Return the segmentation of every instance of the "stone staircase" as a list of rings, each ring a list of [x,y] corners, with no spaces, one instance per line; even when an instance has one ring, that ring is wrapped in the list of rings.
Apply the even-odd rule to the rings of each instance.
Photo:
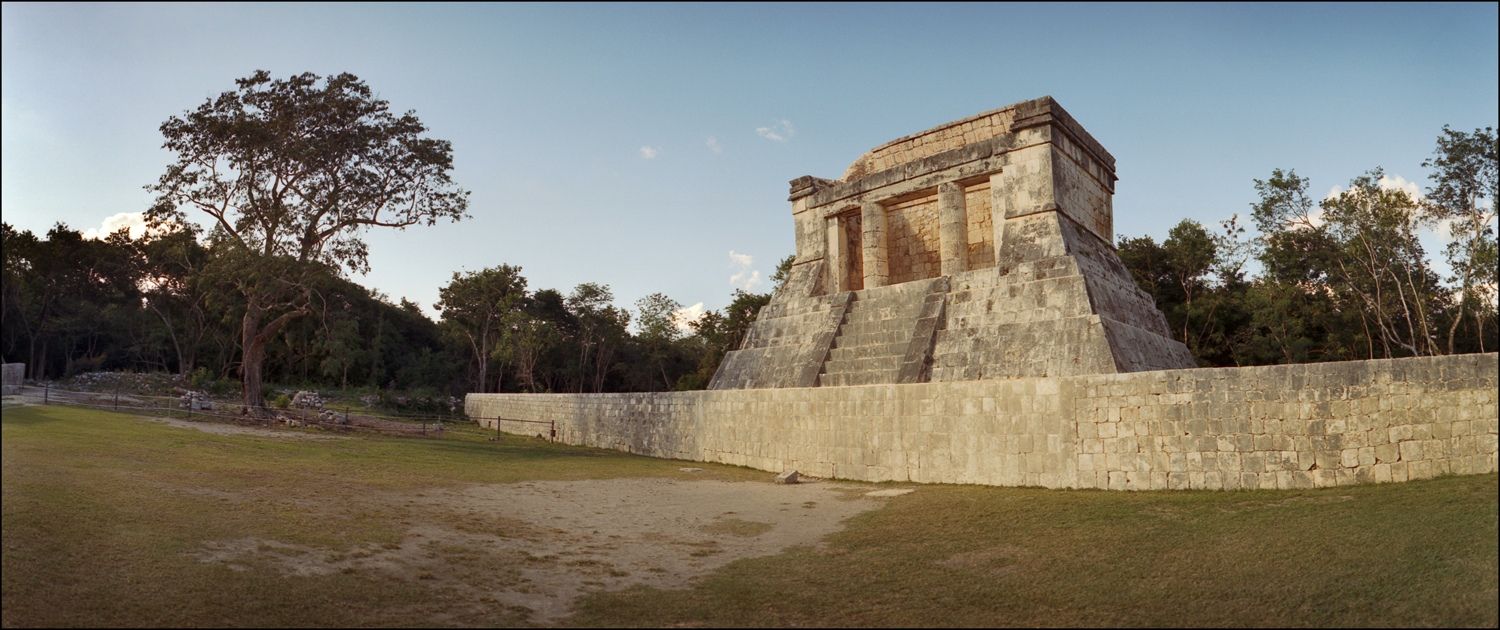
[[[836,386],[915,382],[922,381],[935,330],[941,318],[948,279],[940,278],[866,290],[857,293],[848,306],[817,380],[819,386]]]

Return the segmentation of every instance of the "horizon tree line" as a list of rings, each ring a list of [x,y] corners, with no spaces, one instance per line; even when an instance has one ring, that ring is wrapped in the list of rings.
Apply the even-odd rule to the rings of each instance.
[[[96,241],[60,223],[41,237],[5,224],[0,349],[6,361],[24,360],[31,379],[55,378],[98,369],[163,370],[215,381],[239,378],[246,413],[265,414],[265,383],[465,391],[651,391],[705,388],[724,354],[736,347],[771,295],[736,291],[725,309],[707,312],[684,332],[676,315],[682,304],[659,292],[644,296],[630,309],[617,307],[609,286],[584,281],[565,294],[557,289],[530,290],[520,268],[505,264],[455,275],[440,291],[438,322],[404,298],[397,303],[350,280],[349,273],[368,271],[367,229],[400,229],[468,218],[468,192],[452,181],[452,143],[430,137],[413,112],[397,114],[362,81],[349,73],[323,77],[308,72],[280,80],[258,70],[235,87],[161,124],[165,147],[176,156],[158,181],[145,187],[157,197],[145,214],[150,229],[138,239],[121,230]],[[1253,237],[1235,213],[1214,232],[1193,220],[1180,221],[1160,244],[1149,236],[1119,237],[1118,253],[1138,285],[1155,299],[1173,333],[1205,367],[1489,352],[1499,346],[1496,301],[1497,142],[1493,127],[1463,132],[1444,127],[1425,167],[1432,169],[1432,184],[1421,199],[1384,184],[1379,167],[1352,179],[1347,189],[1316,202],[1308,193],[1308,180],[1282,168],[1253,182],[1258,199],[1249,207]],[[1417,234],[1435,226],[1451,236],[1442,253],[1453,272],[1445,279],[1432,268]],[[779,287],[793,259],[788,255],[773,278]],[[189,214],[210,220],[206,230],[189,220]]]

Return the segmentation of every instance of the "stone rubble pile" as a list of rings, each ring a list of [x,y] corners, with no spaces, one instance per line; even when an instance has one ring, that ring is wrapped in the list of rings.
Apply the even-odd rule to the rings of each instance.
[[[214,407],[212,401],[206,393],[197,391],[185,390],[183,394],[179,397],[179,403],[182,408],[193,410],[212,410]]]
[[[303,390],[298,392],[292,397],[291,404],[292,408],[307,409],[322,409],[324,405],[324,401],[320,395],[316,392]]]

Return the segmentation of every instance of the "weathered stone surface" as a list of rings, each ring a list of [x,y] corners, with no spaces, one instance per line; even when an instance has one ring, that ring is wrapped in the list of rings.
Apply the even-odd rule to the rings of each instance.
[[[25,363],[7,363],[0,367],[0,394],[7,395],[19,393],[23,385],[25,374]]]
[[[787,470],[777,475],[774,480],[774,483],[779,484],[795,484],[799,483],[799,472],[795,470]]]
[[[306,409],[322,409],[324,402],[318,392],[303,390],[295,393],[291,400],[291,405],[293,408]]]
[[[1500,383],[1500,355],[1490,354],[1242,368],[1195,369],[1035,378],[832,387],[617,394],[470,394],[465,401],[466,414],[493,430],[499,417],[556,423],[559,441],[659,457],[740,465],[773,472],[796,470],[827,478],[1068,488],[1147,489],[1295,488],[1403,481],[1440,475],[1496,472],[1497,463],[1497,387]],[[501,421],[500,430],[524,434],[535,424]]]
[[[790,182],[798,249],[791,277],[764,310],[742,348],[727,354],[710,389],[833,386],[1111,373],[1193,367],[1187,347],[1171,339],[1164,319],[1148,295],[1137,289],[1111,243],[1114,159],[1050,98],[1043,98],[1006,107],[887,143],[856,160],[840,181],[804,176]],[[839,318],[837,300],[821,303],[813,298],[843,295],[848,317]]]

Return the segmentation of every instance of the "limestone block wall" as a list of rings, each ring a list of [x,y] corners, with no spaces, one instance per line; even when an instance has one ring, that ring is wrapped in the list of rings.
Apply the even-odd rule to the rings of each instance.
[[[936,194],[891,205],[886,208],[889,284],[896,284],[938,276],[940,271],[938,200]]]
[[[465,412],[485,426],[519,434],[541,434],[540,425],[515,421],[555,422],[561,441],[652,456],[741,465],[774,472],[792,467],[810,475],[869,481],[911,481],[1061,488],[1153,489],[1304,488],[1408,480],[1448,473],[1484,473],[1497,471],[1497,392],[1500,358],[1492,354],[1244,368],[1193,369],[1066,377],[811,388],[753,389],[627,394],[469,394]]]
[[[859,158],[847,168],[843,176],[843,181],[852,181],[870,174],[913,162],[968,145],[1009,133],[1016,116],[1016,104],[973,116],[935,128],[893,140],[871,150]]]
[[[1115,489],[1242,488],[1305,488],[1426,478],[1446,473],[1466,474],[1496,471],[1497,403],[1497,354],[1226,369],[1199,369],[1137,373],[1126,379],[1103,375],[1075,380],[1071,391],[1078,432],[1078,486]]]
[[[989,182],[985,182],[964,188],[964,194],[966,219],[967,253],[967,266],[969,270],[975,270],[993,267],[995,263],[995,249],[993,220],[990,209],[991,193]]]

